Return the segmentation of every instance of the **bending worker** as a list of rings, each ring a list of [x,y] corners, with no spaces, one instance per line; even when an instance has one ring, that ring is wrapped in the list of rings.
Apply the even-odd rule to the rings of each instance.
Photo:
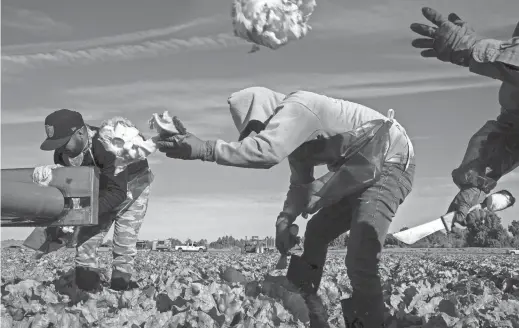
[[[137,253],[136,246],[139,231],[146,213],[151,183],[153,176],[146,160],[129,165],[123,172],[115,176],[115,155],[106,151],[98,136],[99,128],[85,124],[80,113],[66,109],[62,109],[52,113],[45,118],[45,126],[47,138],[42,144],[40,148],[45,151],[54,151],[54,163],[66,166],[97,166],[100,170],[99,192],[98,225],[79,228],[75,261],[76,267],[75,273],[77,286],[83,290],[94,291],[101,289],[97,252],[102,243],[104,237],[115,221],[113,244],[113,259],[111,279],[111,289],[118,290],[125,290],[131,287],[130,280],[133,271],[134,259]]]
[[[375,120],[388,120],[385,116],[375,110],[353,102],[331,98],[323,95],[302,91],[292,93],[287,96],[262,87],[251,87],[232,94],[228,100],[232,117],[240,135],[238,142],[226,142],[222,140],[203,141],[190,133],[162,139],[157,143],[159,150],[171,158],[208,161],[227,166],[268,169],[280,163],[287,157],[291,169],[290,186],[284,206],[276,221],[276,245],[281,254],[286,254],[293,245],[288,229],[299,215],[310,212],[308,208],[312,192],[321,180],[314,180],[314,166],[322,164],[332,165],[338,158],[343,144],[333,141],[335,136],[355,130],[365,123]],[[352,317],[355,312],[359,320],[364,320],[366,327],[382,326],[384,308],[380,278],[378,274],[378,265],[382,246],[392,220],[399,206],[411,191],[415,169],[412,146],[403,128],[395,122],[389,129],[389,143],[387,153],[381,156],[383,165],[381,178],[369,187],[319,211],[308,223],[305,235],[303,260],[318,274],[312,274],[311,292],[317,292],[326,258],[328,243],[346,231],[351,230],[346,259],[346,265],[353,288]],[[355,318],[349,317],[350,323]]]
[[[455,222],[465,226],[468,211],[471,207],[479,203],[481,197],[494,189],[499,179],[516,168],[519,164],[519,22],[516,27],[512,38],[506,41],[484,38],[480,36],[453,12],[446,18],[432,8],[422,8],[423,15],[438,27],[415,23],[411,25],[411,29],[422,36],[427,37],[413,40],[412,45],[417,48],[423,48],[422,56],[437,59],[463,67],[468,67],[471,72],[502,81],[499,93],[499,102],[501,106],[501,111],[496,120],[487,121],[480,130],[475,133],[470,140],[464,157],[460,166],[452,172],[453,181],[461,189],[450,205],[448,212],[456,211]]]

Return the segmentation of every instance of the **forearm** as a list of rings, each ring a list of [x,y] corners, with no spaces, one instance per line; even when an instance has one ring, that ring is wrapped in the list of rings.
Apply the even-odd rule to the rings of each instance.
[[[458,193],[453,200],[448,209],[447,212],[448,213],[455,211],[459,211],[463,213],[467,214],[471,208],[479,203],[481,197],[484,193],[480,189],[476,187],[463,187]]]
[[[277,152],[267,143],[250,138],[246,138],[240,142],[232,142],[228,143],[219,139],[216,142],[214,154],[215,162],[220,165],[248,168],[265,169],[269,169],[283,160],[287,155],[283,152]]]
[[[307,205],[309,198],[308,189],[306,185],[301,185],[291,184],[284,203],[282,213],[281,211],[280,215],[289,219],[290,223],[294,222],[296,219],[303,211]]]
[[[491,39],[484,39],[477,43],[474,49],[470,63],[469,68],[471,72],[499,80],[519,87],[519,37],[515,37],[507,41],[502,41]]]
[[[289,189],[283,207],[283,209],[280,215],[289,217],[293,221],[303,212],[309,201],[309,184],[314,182],[314,166],[308,162],[297,160],[294,156],[290,156],[288,160],[291,172]]]

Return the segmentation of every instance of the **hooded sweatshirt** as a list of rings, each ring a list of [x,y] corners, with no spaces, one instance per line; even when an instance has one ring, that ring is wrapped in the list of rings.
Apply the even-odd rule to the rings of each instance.
[[[232,117],[240,134],[251,120],[258,120],[266,124],[265,129],[255,136],[246,137],[240,142],[228,142],[217,140],[215,150],[215,160],[219,165],[267,169],[279,163],[288,157],[291,170],[290,186],[283,212],[296,216],[303,210],[305,198],[301,194],[304,190],[304,185],[314,181],[314,165],[331,164],[339,157],[318,158],[312,159],[312,153],[304,152],[306,157],[297,156],[299,148],[309,141],[318,139],[325,140],[336,135],[351,131],[372,120],[387,119],[384,115],[368,107],[355,103],[305,91],[297,91],[286,96],[263,87],[251,87],[232,94],[228,100]],[[413,155],[412,145],[403,128],[396,121],[390,129],[390,143],[386,159],[400,156]],[[325,143],[327,154],[340,154],[337,143]]]

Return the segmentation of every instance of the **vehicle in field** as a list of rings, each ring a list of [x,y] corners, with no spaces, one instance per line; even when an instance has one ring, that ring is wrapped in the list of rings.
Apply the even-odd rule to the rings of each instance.
[[[146,241],[137,241],[136,246],[137,250],[144,250],[149,248],[148,242]]]
[[[184,245],[179,245],[175,246],[175,251],[176,251],[185,252],[183,251],[192,252],[207,252],[207,247],[203,245],[199,245],[196,243],[187,243]]]
[[[242,253],[259,253],[261,254],[266,253],[270,253],[274,252],[275,248],[274,249],[273,241],[270,240],[272,239],[267,238],[260,240],[258,236],[252,236],[250,240],[246,240],[244,245],[242,248]]]
[[[171,242],[168,240],[156,240],[152,242],[152,246],[151,248],[152,250],[161,251],[171,251]]]
[[[519,248],[517,249],[512,249],[508,250],[508,252],[506,253],[510,254],[519,255]]]

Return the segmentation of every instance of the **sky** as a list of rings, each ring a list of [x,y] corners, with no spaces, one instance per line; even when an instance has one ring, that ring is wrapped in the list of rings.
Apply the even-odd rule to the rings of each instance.
[[[81,112],[88,124],[96,125],[112,116],[123,116],[131,120],[148,136],[153,136],[146,123],[152,114],[166,110],[182,119],[188,130],[201,138],[234,141],[238,138],[226,101],[231,93],[250,86],[264,86],[285,94],[302,89],[365,104],[385,114],[390,107],[395,110],[395,117],[406,129],[414,144],[417,166],[413,190],[399,209],[389,232],[430,221],[444,214],[457,189],[451,180],[451,171],[459,165],[470,137],[486,121],[499,115],[498,81],[472,74],[466,69],[432,59],[423,59],[410,43],[415,36],[408,26],[414,22],[427,23],[421,12],[421,6],[429,6],[447,14],[454,11],[484,36],[503,39],[511,37],[519,10],[518,0],[500,0],[492,3],[484,0],[348,0],[319,0],[310,21],[312,28],[308,35],[275,51],[264,48],[250,55],[250,44],[233,36],[229,0],[156,1],[116,0],[63,1],[51,0],[2,0],[2,63],[1,168],[33,167],[52,163],[52,153],[40,151],[39,146],[45,137],[44,118],[54,110],[68,108]],[[174,160],[157,153],[148,158],[155,176],[146,217],[140,233],[140,239],[186,238],[215,240],[219,236],[273,236],[276,216],[281,211],[288,186],[290,173],[287,160],[268,170],[227,167],[210,163]],[[496,190],[505,188],[519,195],[519,171],[504,177]],[[1,239],[25,239],[31,228],[2,228]],[[500,213],[506,227],[519,213],[517,206]],[[304,233],[307,221],[300,218],[296,221]],[[327,172],[319,167],[316,177]]]

